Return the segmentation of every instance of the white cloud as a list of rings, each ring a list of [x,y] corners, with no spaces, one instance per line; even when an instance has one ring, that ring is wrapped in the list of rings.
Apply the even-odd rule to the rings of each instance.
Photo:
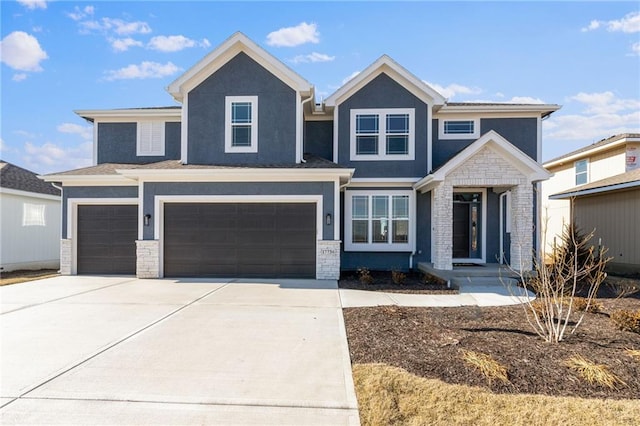
[[[581,92],[576,95],[569,97],[569,100],[580,102],[586,106],[585,113],[590,114],[602,114],[615,113],[626,110],[635,109],[640,110],[640,100],[634,99],[619,99],[610,91],[595,93],[587,93]]]
[[[70,18],[75,21],[79,21],[87,17],[87,16],[91,16],[93,15],[95,10],[93,6],[87,6],[83,8],[81,8],[77,6],[76,5],[73,12],[68,12],[67,15]]]
[[[329,55],[316,52],[312,52],[311,54],[303,55],[298,55],[291,59],[290,61],[294,63],[307,63],[328,62],[335,60],[335,56],[331,56]]]
[[[79,135],[84,139],[88,141],[93,140],[93,126],[84,126],[72,123],[63,123],[57,126],[57,130],[62,133],[75,134]]]
[[[154,50],[165,52],[173,52],[182,50],[186,48],[190,48],[195,46],[199,46],[205,48],[210,47],[210,43],[206,38],[199,42],[182,35],[173,35],[171,36],[156,36],[151,39],[147,45],[147,48]]]
[[[14,130],[13,133],[20,136],[31,139],[35,138],[36,136],[34,133],[28,132],[24,130]]]
[[[117,52],[122,52],[127,51],[131,47],[137,46],[140,47],[144,44],[140,41],[128,37],[126,38],[110,38],[109,41],[113,49]]]
[[[627,14],[623,18],[616,20],[604,21],[592,20],[588,26],[581,29],[583,32],[595,30],[605,26],[608,32],[614,32],[633,33],[640,32],[640,12],[636,11]]]
[[[149,61],[145,61],[140,64],[132,64],[117,70],[109,70],[105,72],[107,81],[126,79],[136,79],[159,78],[172,75],[181,70],[181,69],[171,62],[164,64]]]
[[[629,54],[629,56],[640,56],[640,42],[635,42],[631,47],[632,53]]]
[[[13,81],[20,82],[26,79],[29,76],[25,73],[16,73],[18,74],[14,74],[14,75],[12,78]]]
[[[423,81],[446,98],[449,99],[459,94],[478,94],[482,92],[482,89],[475,87],[470,87],[455,83],[452,83],[445,87],[436,83]]]
[[[121,36],[135,34],[147,34],[151,32],[151,29],[147,22],[139,21],[126,21],[114,18],[103,18],[99,20],[80,21],[79,24],[82,33],[88,33],[93,31],[106,32],[112,32]]]
[[[293,27],[286,27],[272,32],[267,35],[267,44],[271,46],[282,47],[292,47],[307,43],[319,44],[319,33],[317,29],[317,25],[314,23],[309,24],[305,22],[303,22],[298,25]]]
[[[92,142],[88,141],[75,146],[67,147],[62,146],[49,142],[39,145],[27,141],[24,146],[24,150],[25,154],[23,158],[28,168],[42,174],[90,166],[92,162]]]
[[[521,104],[545,104],[545,102],[539,98],[535,98],[526,96],[514,96],[509,101],[505,101],[508,103]]]
[[[46,0],[17,0],[20,4],[31,10],[33,10],[37,8],[43,9],[47,9],[47,4]]]
[[[360,74],[360,71],[354,71],[354,72],[349,75],[350,76],[345,77],[342,81],[342,85],[346,84],[349,81],[355,77],[359,74]]]
[[[36,37],[21,31],[14,31],[5,37],[0,43],[0,51],[1,61],[13,69],[21,71],[42,71],[42,67],[40,66],[40,62],[48,58],[47,54],[41,47]]]

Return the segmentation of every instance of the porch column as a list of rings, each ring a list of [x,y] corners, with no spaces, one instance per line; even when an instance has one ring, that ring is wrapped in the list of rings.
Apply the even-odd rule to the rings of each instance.
[[[453,270],[452,257],[453,209],[453,186],[443,182],[433,189],[433,215],[432,219],[433,233],[433,248],[432,259],[434,268],[444,270]]]
[[[533,200],[533,188],[530,182],[524,181],[512,188],[511,197],[511,242],[510,246],[511,258],[511,267],[518,271],[530,271],[533,265],[532,261],[533,257],[533,223],[534,225],[532,204]]]

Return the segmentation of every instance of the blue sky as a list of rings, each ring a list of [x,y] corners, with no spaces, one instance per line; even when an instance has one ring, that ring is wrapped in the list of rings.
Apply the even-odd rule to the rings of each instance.
[[[72,110],[175,105],[165,87],[233,33],[240,30],[315,85],[317,96],[327,97],[351,75],[365,68],[385,52],[452,101],[538,102],[563,104],[563,108],[543,123],[543,159],[549,159],[616,133],[640,131],[640,10],[639,2],[403,2],[323,2],[258,2],[90,2],[23,0],[1,2],[1,158],[42,174],[90,165],[92,128]]]

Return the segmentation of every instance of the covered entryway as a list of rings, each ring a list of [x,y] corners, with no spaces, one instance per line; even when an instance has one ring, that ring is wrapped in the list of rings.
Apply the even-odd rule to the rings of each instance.
[[[136,242],[138,231],[138,205],[78,205],[77,216],[77,274],[136,274]]]
[[[275,277],[316,278],[316,203],[164,203],[164,276],[171,277],[201,276],[220,277]]]
[[[454,261],[465,261],[469,260],[482,259],[482,192],[456,192],[454,189],[453,200],[453,239],[452,244]]]

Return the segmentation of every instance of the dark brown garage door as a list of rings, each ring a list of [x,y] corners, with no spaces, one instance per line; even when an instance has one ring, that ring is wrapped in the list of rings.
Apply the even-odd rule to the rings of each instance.
[[[77,250],[77,274],[136,274],[136,261],[137,217],[138,208],[134,205],[79,205],[78,209]]]
[[[316,205],[311,203],[177,203],[164,205],[164,276],[273,277],[300,277],[315,278],[316,236]]]

